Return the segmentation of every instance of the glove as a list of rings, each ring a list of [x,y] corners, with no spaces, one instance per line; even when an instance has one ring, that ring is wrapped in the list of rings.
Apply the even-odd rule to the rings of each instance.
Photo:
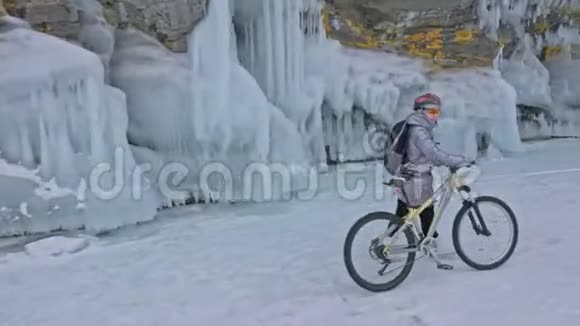
[[[474,160],[469,160],[471,161],[466,160],[465,162],[459,165],[459,167],[468,167],[474,165],[476,165],[476,161]]]
[[[458,171],[458,169],[465,167],[470,167],[474,165],[476,165],[476,161],[467,161],[465,162],[460,164],[456,166],[450,168],[450,170],[453,174],[454,173]]]

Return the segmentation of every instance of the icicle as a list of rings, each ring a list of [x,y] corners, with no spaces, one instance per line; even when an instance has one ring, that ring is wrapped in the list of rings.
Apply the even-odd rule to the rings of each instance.
[[[285,54],[284,60],[280,63],[284,68],[284,72],[286,76],[286,82],[284,86],[288,95],[284,96],[284,100],[285,102],[294,97],[297,93],[295,87],[293,76],[293,61],[296,45],[292,42],[293,34],[287,31],[282,35],[284,36],[283,41],[285,48],[284,50]],[[293,21],[292,19],[294,15],[293,7],[289,1],[290,0],[283,0],[284,2],[285,13],[283,15],[283,22],[282,24],[288,28],[291,28]]]
[[[48,134],[47,121],[46,116],[51,113],[46,113],[45,110],[50,110],[52,107],[48,100],[49,97],[46,89],[40,89],[37,96],[37,94],[35,94],[32,100],[32,105],[38,114],[40,146],[40,174],[45,180],[53,175],[53,171],[52,154],[50,150],[50,135]]]
[[[15,130],[19,133],[20,147],[20,159],[24,167],[31,169],[35,168],[35,160],[32,145],[29,134],[31,129],[27,122],[28,115],[18,115],[17,120],[17,130]]]
[[[276,92],[277,103],[286,104],[286,90],[288,90],[289,81],[285,63],[288,50],[285,45],[285,34],[291,32],[287,25],[287,21],[284,16],[288,14],[285,7],[285,0],[279,1],[273,1],[274,7],[274,14],[273,16],[278,23],[274,25],[275,57],[274,63],[276,70],[276,83],[277,87]]]
[[[89,119],[90,139],[91,157],[96,162],[107,162],[112,156],[112,150],[110,153],[103,142],[103,133],[105,129],[105,125],[106,121],[100,116],[100,108],[103,103],[101,100],[102,93],[96,81],[91,76],[82,81],[82,92],[83,102],[85,103],[87,112]]]
[[[56,177],[60,185],[69,187],[73,187],[78,183],[74,151],[72,148],[71,140],[69,137],[69,131],[66,107],[70,98],[74,97],[74,93],[70,90],[69,85],[64,83],[57,84],[59,92],[57,101],[58,105],[55,109],[55,114],[59,117],[65,117],[65,119],[54,119],[52,122],[52,134],[54,134],[54,145],[53,154],[56,154]]]
[[[261,33],[265,33],[265,41],[266,61],[266,65],[265,69],[266,73],[266,94],[269,98],[273,99],[274,92],[272,88],[274,84],[274,74],[273,70],[274,62],[273,52],[274,48],[273,35],[272,37],[273,24],[271,23],[272,17],[272,12],[270,8],[271,2],[266,0],[263,4],[263,15],[264,25]]]
[[[250,71],[255,71],[256,67],[256,44],[255,46],[256,35],[255,22],[252,21],[248,23],[249,29],[249,42],[251,63],[250,64]]]

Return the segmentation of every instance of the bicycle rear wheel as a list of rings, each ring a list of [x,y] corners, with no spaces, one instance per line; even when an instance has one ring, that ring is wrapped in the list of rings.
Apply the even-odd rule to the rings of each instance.
[[[390,290],[402,283],[407,277],[411,271],[415,258],[415,249],[416,245],[412,231],[408,228],[397,239],[400,243],[394,242],[390,247],[389,252],[385,255],[383,250],[381,250],[381,245],[377,243],[377,238],[386,231],[387,231],[390,225],[402,225],[402,219],[395,215],[385,212],[374,212],[366,215],[357,221],[348,232],[343,249],[345,266],[350,276],[356,284],[365,289],[372,292],[381,292]],[[375,222],[378,224],[376,230],[372,231],[366,236],[361,235],[361,229],[366,227]],[[359,265],[358,258],[364,258],[365,256],[368,260],[367,264],[369,271],[369,275],[364,275],[363,262]],[[353,248],[358,237],[360,237],[362,250],[358,255],[353,253]],[[378,280],[371,280],[373,274]],[[397,266],[389,271],[386,270],[393,266]],[[403,266],[398,266],[399,262]]]
[[[454,247],[459,257],[469,266],[478,270],[489,270],[497,268],[502,265],[511,257],[515,250],[518,241],[519,231],[517,221],[515,215],[509,206],[504,202],[497,198],[489,196],[482,196],[476,198],[474,203],[466,202],[457,214],[453,224],[452,233]],[[495,243],[500,243],[500,248],[496,254],[490,254],[490,257],[477,257],[481,254],[485,254],[493,250],[487,250]]]

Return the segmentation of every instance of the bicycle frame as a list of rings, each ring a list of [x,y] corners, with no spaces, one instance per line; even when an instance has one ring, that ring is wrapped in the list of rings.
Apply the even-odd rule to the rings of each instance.
[[[412,224],[413,226],[412,230],[415,236],[416,240],[421,240],[423,237],[428,238],[432,237],[441,218],[451,198],[452,198],[454,189],[451,184],[452,176],[450,176],[434,193],[425,203],[418,208],[408,208],[408,213],[403,218],[406,224]],[[441,196],[441,202],[439,206],[435,211],[435,215],[427,234],[422,234],[427,230],[420,230],[423,232],[419,232],[419,224],[418,222],[420,214],[431,205],[435,203],[438,196]]]
[[[398,228],[385,245],[385,248],[390,248],[392,242],[396,240],[410,226],[418,246],[410,251],[419,251],[421,247],[424,243],[432,238],[440,220],[452,197],[454,192],[458,190],[456,186],[454,173],[451,174],[439,188],[435,191],[431,197],[427,200],[418,208],[408,208],[407,214],[402,218],[404,222],[402,226]],[[426,234],[422,233],[425,231],[420,228],[419,217],[422,212],[430,206],[435,203],[437,197],[441,197],[440,203],[439,207],[435,210],[435,215],[429,229]],[[392,231],[390,226],[378,239],[381,243]],[[463,200],[473,200],[470,195],[466,196],[462,193]]]

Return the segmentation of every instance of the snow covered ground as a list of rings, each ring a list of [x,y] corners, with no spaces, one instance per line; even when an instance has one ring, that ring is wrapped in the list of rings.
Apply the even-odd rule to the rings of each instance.
[[[441,271],[425,259],[419,261],[406,281],[393,291],[381,294],[371,294],[359,288],[349,279],[342,262],[342,246],[347,230],[358,217],[370,211],[394,208],[393,198],[375,199],[374,184],[363,196],[353,200],[342,199],[331,182],[336,175],[333,171],[325,175],[315,199],[307,201],[279,202],[181,208],[166,212],[158,221],[112,233],[99,239],[84,238],[67,241],[63,238],[47,241],[45,250],[37,244],[23,248],[29,255],[13,247],[11,253],[0,256],[0,325],[100,325],[120,326],[125,325],[376,325],[527,325],[575,325],[580,315],[580,305],[576,299],[580,286],[577,276],[580,271],[576,239],[580,229],[578,191],[580,180],[580,142],[575,139],[526,144],[527,152],[513,157],[483,162],[483,174],[477,186],[479,192],[500,197],[512,206],[520,222],[520,242],[514,257],[499,270],[479,273],[466,266],[453,254],[446,259],[456,266],[454,271]],[[458,204],[454,202],[439,231],[441,252],[451,252],[451,221]],[[369,162],[363,172],[353,176],[374,180],[375,169]],[[63,249],[58,249],[59,241],[63,242]],[[351,178],[346,185],[352,187]]]

